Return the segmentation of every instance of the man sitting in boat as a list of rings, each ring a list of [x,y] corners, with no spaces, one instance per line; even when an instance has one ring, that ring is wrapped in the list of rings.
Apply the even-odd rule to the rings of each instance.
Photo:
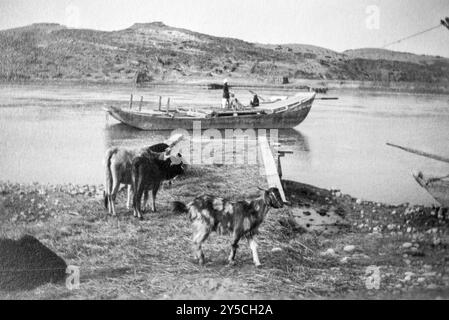
[[[258,107],[259,105],[259,99],[257,95],[258,94],[254,94],[254,95],[250,102],[250,106],[253,107]]]
[[[236,98],[234,93],[231,93],[230,96],[230,108],[233,110],[241,110],[245,109],[245,106]]]
[[[229,108],[230,104],[230,94],[228,85],[227,80],[228,79],[224,79],[223,83],[224,83],[223,89],[222,104],[222,108],[224,109]]]

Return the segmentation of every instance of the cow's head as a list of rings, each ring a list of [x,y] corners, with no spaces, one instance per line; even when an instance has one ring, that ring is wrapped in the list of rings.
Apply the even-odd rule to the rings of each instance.
[[[170,180],[174,178],[179,175],[181,175],[185,173],[185,167],[187,163],[180,153],[179,153],[175,155],[166,155],[166,157],[164,161],[165,165],[164,168],[166,175],[166,180]]]

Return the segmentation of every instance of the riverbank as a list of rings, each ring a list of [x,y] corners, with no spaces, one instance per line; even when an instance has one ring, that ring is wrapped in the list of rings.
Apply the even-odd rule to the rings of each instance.
[[[81,281],[79,289],[70,291],[62,284],[50,284],[25,292],[0,292],[1,299],[129,299],[187,299],[196,298],[251,299],[384,298],[449,298],[449,264],[449,220],[431,208],[399,206],[363,201],[337,192],[301,185],[303,191],[297,200],[319,211],[323,206],[337,207],[349,226],[334,234],[305,232],[291,223],[291,215],[288,208],[270,211],[258,237],[261,268],[257,269],[253,266],[249,248],[242,241],[235,266],[231,267],[226,264],[230,237],[214,235],[205,244],[206,265],[200,268],[192,257],[190,243],[190,225],[186,216],[170,213],[170,202],[174,200],[189,201],[200,193],[218,194],[231,199],[247,198],[258,194],[257,186],[265,186],[265,180],[256,166],[203,166],[190,168],[189,173],[171,186],[162,188],[157,199],[158,213],[145,213],[144,221],[135,220],[125,206],[125,192],[120,193],[117,201],[119,205],[118,217],[108,216],[105,212],[102,199],[103,187],[99,185],[56,185],[0,183],[0,237],[18,238],[23,234],[32,234],[63,258],[68,264],[80,267]],[[369,266],[380,267],[380,288],[367,289],[367,270]]]
[[[339,80],[292,79],[289,84],[278,84],[256,78],[228,77],[231,87],[238,88],[249,88],[277,90],[307,90],[306,87],[315,88],[325,88],[332,91],[329,92],[331,96],[333,91],[344,90],[367,91],[433,94],[449,94],[449,83],[400,82],[390,82]],[[163,86],[186,87],[202,88],[207,89],[209,84],[221,84],[225,77],[212,77],[208,78],[200,77],[185,77],[166,81],[152,81],[137,85],[130,80],[116,80],[66,79],[31,80],[17,81],[2,81],[0,78],[0,84],[11,85],[46,85],[55,86],[59,85],[88,86],[126,86],[130,88],[130,92],[151,87]]]

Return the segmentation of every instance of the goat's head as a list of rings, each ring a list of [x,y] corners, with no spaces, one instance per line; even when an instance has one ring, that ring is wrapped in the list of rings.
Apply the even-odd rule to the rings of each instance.
[[[267,190],[260,188],[258,188],[264,191],[263,197],[266,204],[269,205],[274,208],[281,208],[284,206],[284,202],[279,191],[277,187],[272,187]]]

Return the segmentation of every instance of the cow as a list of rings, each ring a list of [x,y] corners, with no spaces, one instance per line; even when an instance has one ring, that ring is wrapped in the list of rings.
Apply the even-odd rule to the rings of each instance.
[[[174,213],[188,213],[193,227],[193,240],[194,254],[200,265],[203,265],[205,259],[202,250],[202,244],[213,231],[232,233],[233,241],[232,240],[231,251],[228,260],[232,266],[235,262],[235,257],[239,241],[242,237],[246,238],[252,251],[253,259],[255,266],[259,267],[260,263],[257,251],[257,244],[254,238],[257,233],[259,228],[270,208],[282,208],[284,204],[279,191],[277,188],[271,188],[264,190],[260,197],[251,201],[243,200],[235,202],[231,202],[220,197],[205,194],[197,197],[192,201],[186,205],[182,202],[176,201],[172,203],[172,208]]]
[[[184,165],[182,156],[178,153],[176,157],[172,156],[166,159],[156,158],[150,158],[143,155],[134,158],[131,169],[132,185],[132,189],[134,190],[133,203],[134,215],[140,219],[143,219],[141,208],[141,199],[144,192],[145,194],[145,198],[144,203],[147,203],[148,193],[151,189],[152,193],[152,211],[155,212],[156,208],[155,204],[156,200],[156,195],[163,180],[170,180],[179,175],[184,174]]]
[[[104,204],[110,214],[116,215],[114,202],[121,183],[122,184],[128,185],[128,195],[127,208],[130,209],[131,193],[131,166],[134,158],[144,155],[148,157],[159,158],[165,159],[169,157],[170,151],[169,145],[164,143],[160,143],[151,146],[139,149],[132,149],[116,147],[111,147],[106,151],[105,160],[105,181]]]

